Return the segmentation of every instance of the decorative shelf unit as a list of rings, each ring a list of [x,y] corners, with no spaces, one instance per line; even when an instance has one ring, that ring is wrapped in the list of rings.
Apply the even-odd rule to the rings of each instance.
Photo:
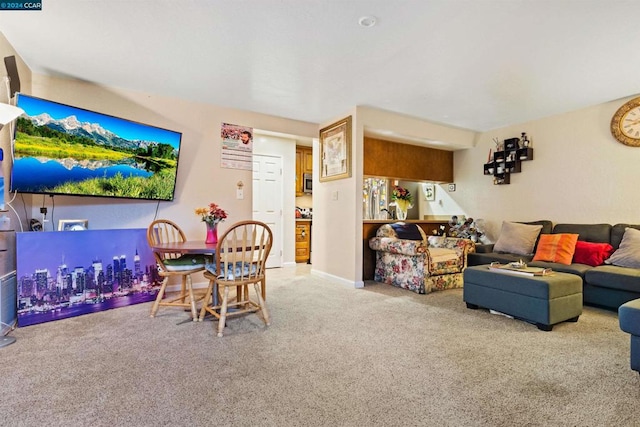
[[[484,175],[488,175],[493,176],[495,185],[499,185],[510,184],[510,175],[513,173],[520,173],[522,169],[522,162],[533,160],[533,148],[529,147],[518,148],[517,143],[511,145],[507,143],[510,140],[506,140],[504,145],[506,149],[499,150],[494,153],[490,162],[484,164]]]

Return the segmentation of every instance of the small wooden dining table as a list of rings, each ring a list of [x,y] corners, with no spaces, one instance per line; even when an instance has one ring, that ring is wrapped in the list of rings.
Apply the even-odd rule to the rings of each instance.
[[[188,240],[183,242],[173,242],[159,243],[151,246],[151,249],[156,252],[165,253],[199,254],[204,255],[209,255],[213,258],[216,252],[216,244],[209,244],[204,241]],[[217,294],[214,290],[212,297],[213,297],[213,305],[218,305],[219,299]],[[238,292],[243,292],[239,287]],[[266,298],[265,294],[262,298]]]
[[[188,240],[183,242],[172,242],[155,244],[151,246],[151,249],[156,252],[169,253],[196,254],[214,255],[216,251],[216,244],[209,244],[202,241]]]

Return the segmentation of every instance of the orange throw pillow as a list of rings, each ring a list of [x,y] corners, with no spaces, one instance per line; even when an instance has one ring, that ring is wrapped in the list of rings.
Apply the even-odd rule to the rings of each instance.
[[[541,234],[538,243],[536,252],[533,261],[545,261],[558,263],[567,265],[571,264],[579,235],[577,234],[557,233],[559,234]]]

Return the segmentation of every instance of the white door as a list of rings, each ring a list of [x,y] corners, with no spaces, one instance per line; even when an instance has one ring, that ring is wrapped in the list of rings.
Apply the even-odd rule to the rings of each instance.
[[[267,263],[267,268],[279,267],[283,267],[283,243],[282,222],[283,198],[282,158],[278,156],[257,155],[253,154],[253,219],[259,221],[266,223],[271,229],[273,234],[273,245]]]

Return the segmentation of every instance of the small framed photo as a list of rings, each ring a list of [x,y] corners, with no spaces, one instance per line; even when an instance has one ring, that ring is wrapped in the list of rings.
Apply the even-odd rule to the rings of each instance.
[[[84,219],[63,219],[58,221],[58,231],[80,231],[88,229],[88,220]]]
[[[518,144],[519,140],[519,138],[510,138],[504,140],[504,144],[505,150],[515,150],[519,148]]]
[[[426,201],[434,201],[435,199],[435,185],[432,183],[422,183],[422,188],[425,198]]]
[[[351,177],[351,129],[352,117],[350,116],[320,130],[320,174],[319,179],[321,182]]]

